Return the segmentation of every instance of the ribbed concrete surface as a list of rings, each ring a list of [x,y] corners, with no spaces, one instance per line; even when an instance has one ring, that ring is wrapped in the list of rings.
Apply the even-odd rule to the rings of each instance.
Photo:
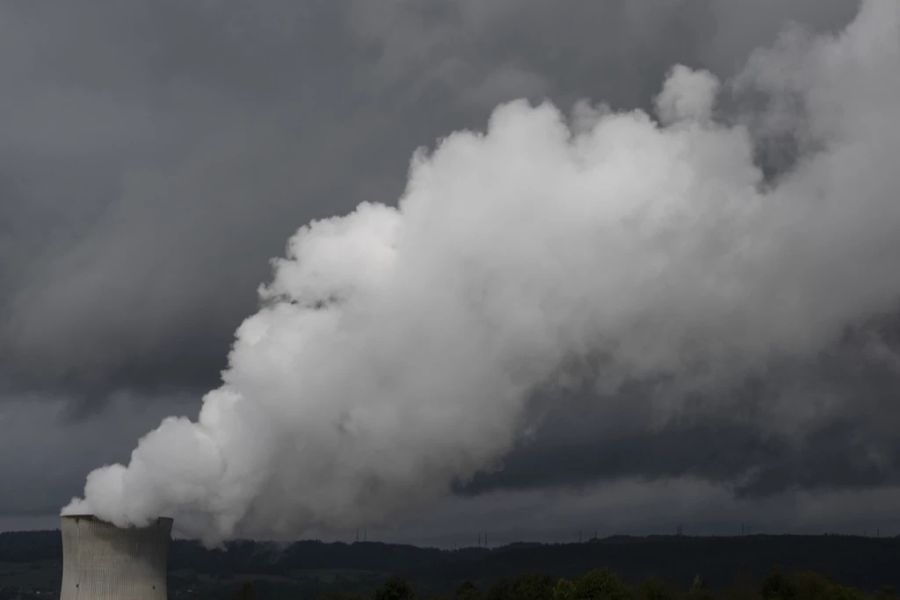
[[[61,528],[63,548],[63,573],[60,600],[167,600],[166,581],[167,553],[172,523],[172,519],[160,518],[148,527],[122,529],[87,515],[83,516],[65,516],[61,518]]]

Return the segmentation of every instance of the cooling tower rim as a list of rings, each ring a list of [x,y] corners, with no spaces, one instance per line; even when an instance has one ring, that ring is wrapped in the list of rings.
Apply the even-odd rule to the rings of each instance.
[[[160,524],[165,524],[170,525],[174,522],[174,518],[162,516],[157,517],[145,526],[134,526],[123,528],[115,525],[96,516],[96,515],[88,513],[79,513],[77,514],[66,514],[60,516],[61,520],[72,520],[77,521],[82,520],[109,525],[121,529],[126,529],[133,528],[140,529]]]

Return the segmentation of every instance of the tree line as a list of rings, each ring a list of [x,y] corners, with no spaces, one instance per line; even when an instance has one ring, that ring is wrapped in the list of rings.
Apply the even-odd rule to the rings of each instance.
[[[463,582],[452,595],[421,595],[409,581],[396,577],[386,580],[371,596],[349,593],[331,593],[321,596],[321,600],[899,600],[900,596],[890,587],[871,593],[840,584],[818,573],[806,571],[786,572],[776,568],[760,582],[739,581],[721,589],[712,589],[698,574],[688,586],[682,587],[653,578],[629,585],[609,569],[596,569],[576,578],[556,578],[548,575],[530,574],[498,581],[481,587],[470,581]],[[254,600],[246,597],[239,600]]]

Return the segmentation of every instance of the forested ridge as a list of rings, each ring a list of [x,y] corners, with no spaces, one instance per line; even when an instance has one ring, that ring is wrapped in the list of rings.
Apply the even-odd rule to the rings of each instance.
[[[401,582],[420,598],[481,598],[485,600],[552,597],[557,600],[599,598],[739,597],[720,595],[740,589],[746,598],[773,598],[858,597],[852,588],[871,597],[893,597],[891,589],[900,589],[900,537],[755,535],[734,537],[656,536],[644,537],[619,536],[569,544],[522,543],[493,548],[475,547],[447,550],[375,542],[331,543],[304,541],[289,543],[234,541],[212,551],[191,540],[173,540],[169,553],[170,598],[228,598],[243,594],[259,599],[278,598],[373,597],[378,591],[394,593],[388,582]],[[61,545],[58,531],[0,533],[0,600],[52,597],[58,590],[61,567]],[[577,586],[587,576],[618,582],[626,596],[595,595]],[[761,595],[768,581],[768,595]]]

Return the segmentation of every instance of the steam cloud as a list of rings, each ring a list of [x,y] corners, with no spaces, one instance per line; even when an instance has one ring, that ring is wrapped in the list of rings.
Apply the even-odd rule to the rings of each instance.
[[[900,5],[894,0],[868,0],[844,33],[816,38],[790,32],[772,49],[758,52],[727,89],[730,99],[752,99],[754,109],[716,116],[721,84],[711,73],[675,66],[656,99],[656,119],[642,111],[620,112],[581,103],[566,117],[550,104],[510,103],[496,108],[485,133],[460,131],[413,157],[408,186],[397,207],[367,202],[350,214],[304,225],[289,241],[287,257],[275,261],[273,282],[261,289],[262,308],[239,327],[221,387],[206,394],[198,420],[170,417],[141,440],[127,465],[104,466],[88,475],[83,499],[74,499],[63,512],[92,512],[119,525],[140,524],[159,514],[174,515],[183,529],[212,543],[236,534],[261,535],[353,527],[426,504],[502,458],[528,425],[534,389],[553,385],[568,360],[588,361],[606,386],[631,378],[656,377],[702,385],[764,367],[773,358],[814,353],[835,339],[845,326],[895,309],[900,295],[900,68]],[[755,159],[760,147],[788,138],[795,158],[792,167],[766,179]]]

